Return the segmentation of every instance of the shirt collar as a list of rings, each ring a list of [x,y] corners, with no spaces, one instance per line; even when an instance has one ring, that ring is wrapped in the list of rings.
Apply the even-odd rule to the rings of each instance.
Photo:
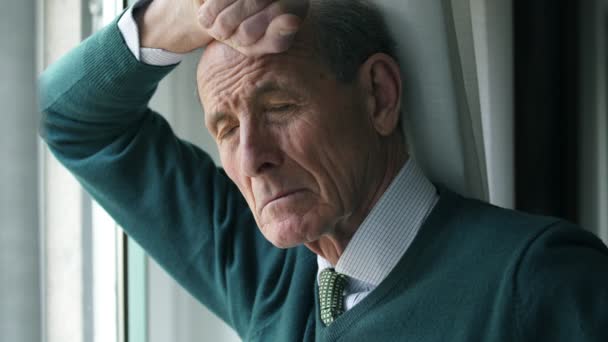
[[[413,159],[409,159],[355,233],[335,267],[336,271],[365,284],[376,287],[384,280],[396,265],[411,244],[424,221],[435,205],[438,199],[437,191],[433,185],[424,175],[421,170]],[[317,259],[320,273],[323,269],[333,267],[330,263],[319,255]]]

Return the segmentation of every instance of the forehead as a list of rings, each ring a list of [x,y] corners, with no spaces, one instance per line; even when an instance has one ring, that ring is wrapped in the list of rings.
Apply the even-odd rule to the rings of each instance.
[[[246,57],[225,44],[215,42],[207,47],[199,63],[197,74],[198,91],[203,105],[206,110],[208,106],[218,106],[221,102],[241,100],[253,96],[261,90],[271,88],[282,89],[304,87],[314,79],[313,75],[326,74],[327,70],[319,63],[310,49],[302,43],[296,43],[288,52],[260,57]]]

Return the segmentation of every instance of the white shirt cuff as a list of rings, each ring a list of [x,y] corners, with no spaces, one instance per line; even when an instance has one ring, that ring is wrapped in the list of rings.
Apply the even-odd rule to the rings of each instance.
[[[129,49],[138,61],[151,65],[158,66],[167,66],[177,64],[181,62],[185,55],[172,52],[160,49],[140,47],[139,32],[137,24],[133,16],[133,6],[130,6],[118,22],[118,27]]]

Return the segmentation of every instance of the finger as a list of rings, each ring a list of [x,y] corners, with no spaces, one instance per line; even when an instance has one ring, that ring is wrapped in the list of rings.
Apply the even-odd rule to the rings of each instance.
[[[275,3],[280,7],[280,3],[275,0],[239,0],[226,8],[217,16],[210,30],[219,40],[225,40],[232,36],[241,24],[250,17],[264,10],[270,3]]]
[[[199,9],[198,14],[199,21],[202,26],[207,29],[211,28],[215,21],[217,16],[227,7],[231,5],[238,0],[206,0],[203,4]]]
[[[271,22],[277,17],[283,13],[282,7],[279,2],[274,2],[260,12],[246,19],[239,25],[236,31],[230,39],[234,45],[244,47],[249,46],[257,42],[263,37]]]
[[[280,53],[287,51],[292,44],[299,29],[302,21],[298,16],[291,14],[283,14],[274,19],[270,24],[264,35],[259,41],[252,45],[247,47],[237,47],[237,50],[249,56],[257,56]]]

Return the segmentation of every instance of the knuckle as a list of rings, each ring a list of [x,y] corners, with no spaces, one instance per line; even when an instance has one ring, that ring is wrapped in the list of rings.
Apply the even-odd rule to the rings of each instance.
[[[244,45],[249,45],[253,43],[259,39],[261,35],[257,26],[250,22],[244,22],[239,28],[238,32],[239,41]]]
[[[220,15],[220,16],[216,18],[215,22],[212,29],[216,39],[221,40],[226,40],[231,36],[234,31],[234,29],[230,22],[230,20],[225,16]]]
[[[242,23],[239,28],[239,34],[247,38],[249,38],[255,34],[253,25],[249,22],[245,21],[247,22]]]
[[[203,10],[200,15],[203,20],[207,21],[209,26],[213,25],[216,20],[218,20],[224,10],[236,0],[232,0],[214,1],[206,0],[203,5]]]
[[[252,45],[254,43],[253,39],[249,36],[248,36],[241,32],[237,32],[234,36],[233,38],[236,43],[239,46],[244,47]]]
[[[213,22],[218,14],[217,10],[213,6],[203,5],[203,6],[200,12],[200,17],[205,19],[208,20],[209,24],[213,23]]]
[[[208,32],[210,36],[219,41],[225,41],[229,38],[227,34],[226,33],[219,30],[214,25]]]
[[[214,20],[214,18],[210,13],[209,11],[205,10],[206,11],[202,11],[199,16],[199,20],[203,27],[208,29],[211,28]]]

